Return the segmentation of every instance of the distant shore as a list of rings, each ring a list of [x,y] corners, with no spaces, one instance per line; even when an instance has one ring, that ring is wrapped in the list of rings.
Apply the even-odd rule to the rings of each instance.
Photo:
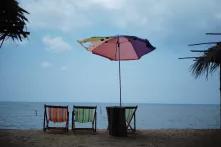
[[[47,132],[45,133],[41,130],[16,130],[0,129],[0,146],[3,147],[64,147],[104,147],[140,147],[193,147],[197,146],[202,147],[221,147],[221,130],[215,129],[205,129],[201,130],[195,129],[176,129],[142,130],[138,130],[136,134],[129,134],[128,137],[113,137],[108,134],[107,130],[98,130],[96,134],[92,134],[91,132],[85,131],[72,132],[71,129],[68,133],[53,131]]]

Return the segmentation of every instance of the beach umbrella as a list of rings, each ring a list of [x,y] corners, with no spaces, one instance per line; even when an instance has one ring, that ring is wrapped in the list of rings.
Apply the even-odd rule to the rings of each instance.
[[[118,61],[119,69],[119,78],[120,98],[120,107],[121,105],[121,60],[137,60],[141,58],[144,55],[154,50],[156,48],[155,47],[151,45],[149,41],[146,39],[139,38],[135,36],[121,35],[115,35],[117,36],[97,37],[92,37],[80,40],[78,40],[79,43],[89,51],[93,53],[94,54],[110,59],[112,61]]]

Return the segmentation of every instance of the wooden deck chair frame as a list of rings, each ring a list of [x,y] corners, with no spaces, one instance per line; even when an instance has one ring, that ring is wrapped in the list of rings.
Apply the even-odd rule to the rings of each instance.
[[[69,123],[69,115],[68,106],[62,106],[48,105],[44,105],[44,118],[43,127],[43,131],[45,131],[51,129],[59,129],[63,130],[68,131]],[[48,108],[56,108],[67,109],[67,118],[66,123],[64,127],[50,127],[49,125],[48,114],[47,110],[48,112]]]
[[[96,129],[97,125],[96,127],[97,123],[97,111],[96,113],[97,106],[73,106],[72,117],[72,128],[73,132],[75,130],[92,130],[94,134],[96,131]],[[92,127],[88,128],[84,128],[76,127],[75,121],[76,123],[75,118],[75,109],[79,109],[77,108],[86,109],[93,109],[95,110],[92,123]]]
[[[128,132],[130,132],[135,133],[136,131],[136,114],[137,106],[128,106],[124,107],[125,109],[126,112],[126,109],[134,109],[134,111],[131,118],[128,120],[126,120],[126,125]],[[133,119],[133,126],[131,123]]]

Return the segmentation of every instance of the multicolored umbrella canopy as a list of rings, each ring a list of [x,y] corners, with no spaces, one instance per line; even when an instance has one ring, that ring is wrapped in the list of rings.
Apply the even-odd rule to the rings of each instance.
[[[88,50],[95,54],[108,58],[108,59],[116,61],[121,60],[135,60],[139,59],[144,55],[150,52],[156,48],[154,47],[153,47],[147,39],[142,39],[134,36],[130,36],[122,35],[120,36],[100,37],[93,37],[81,40],[78,42],[81,44]]]
[[[120,107],[121,105],[121,78],[120,61],[123,60],[137,60],[141,58],[144,55],[154,50],[156,48],[155,47],[151,45],[149,41],[146,39],[139,38],[135,36],[121,35],[116,36],[96,37],[92,37],[80,40],[78,42],[89,51],[90,51],[94,54],[96,54],[114,61],[119,61],[119,74],[120,94]]]

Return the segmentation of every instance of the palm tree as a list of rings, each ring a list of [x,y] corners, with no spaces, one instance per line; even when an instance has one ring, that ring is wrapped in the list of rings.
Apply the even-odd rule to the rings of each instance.
[[[196,78],[200,76],[201,75],[206,74],[206,78],[208,78],[208,74],[211,73],[212,73],[218,69],[220,66],[220,130],[221,128],[221,42],[219,42],[214,46],[212,47],[207,50],[201,52],[204,52],[203,55],[199,56],[200,57],[195,57],[195,59],[191,69],[192,69],[192,72]]]
[[[24,16],[25,12],[27,14],[29,13],[18,5],[20,4],[15,0],[4,0],[0,2],[0,43],[1,41],[0,47],[1,47],[5,39],[11,38],[14,40],[18,40],[22,41],[23,38],[27,38],[27,37],[30,33],[26,31],[26,22],[29,20]]]

